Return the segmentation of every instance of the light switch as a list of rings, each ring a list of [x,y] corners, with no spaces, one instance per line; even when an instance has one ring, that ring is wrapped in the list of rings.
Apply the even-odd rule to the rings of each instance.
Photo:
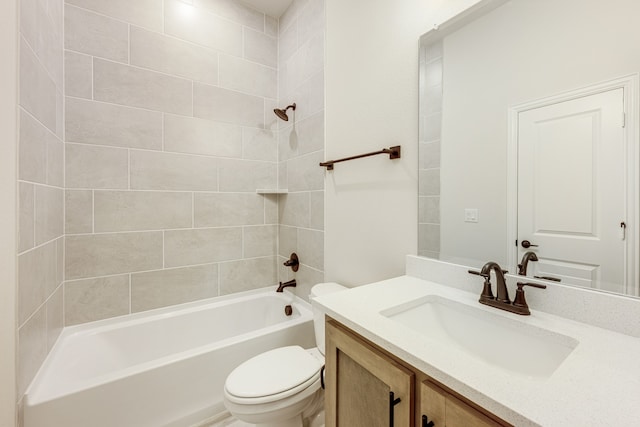
[[[465,222],[477,223],[478,221],[478,209],[476,208],[466,208],[465,211]]]

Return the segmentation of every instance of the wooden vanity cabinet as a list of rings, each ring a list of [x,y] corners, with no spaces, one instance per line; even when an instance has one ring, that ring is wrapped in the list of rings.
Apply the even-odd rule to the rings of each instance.
[[[333,320],[329,320],[326,324],[325,362],[326,366],[325,389],[326,427],[372,427],[411,426],[413,417],[414,389],[415,374],[399,363],[383,354],[359,337]]]
[[[416,423],[418,427],[427,427],[429,422],[433,422],[433,427],[447,426],[448,427],[487,427],[510,426],[506,423],[501,423],[488,417],[481,412],[450,393],[442,389],[439,385],[428,379],[421,382],[419,390],[419,399],[420,403],[416,411],[417,417]]]
[[[493,427],[510,425],[442,386],[421,372],[403,362],[333,319],[328,318],[326,324],[326,364],[325,393],[326,427]]]

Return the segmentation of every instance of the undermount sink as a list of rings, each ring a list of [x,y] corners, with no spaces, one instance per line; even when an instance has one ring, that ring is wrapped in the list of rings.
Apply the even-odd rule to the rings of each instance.
[[[450,346],[502,369],[534,377],[549,377],[562,363],[577,345],[578,341],[570,337],[489,312],[485,310],[433,295],[429,295],[419,299],[381,311],[382,315],[411,329],[438,343]]]

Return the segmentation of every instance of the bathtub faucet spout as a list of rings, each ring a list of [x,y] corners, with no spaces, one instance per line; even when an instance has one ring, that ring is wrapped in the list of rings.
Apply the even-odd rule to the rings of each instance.
[[[279,286],[276,292],[283,292],[284,288],[289,287],[296,287],[297,285],[296,280],[294,279],[291,280],[286,282],[279,282]]]

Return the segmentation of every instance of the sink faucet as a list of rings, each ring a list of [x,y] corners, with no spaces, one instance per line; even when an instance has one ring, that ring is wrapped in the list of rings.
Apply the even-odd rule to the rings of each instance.
[[[509,272],[502,269],[496,262],[490,261],[483,266],[480,272],[469,270],[469,273],[479,275],[485,278],[484,288],[480,298],[480,302],[485,303],[488,301],[496,301],[510,303],[507,287],[506,286],[504,274]],[[491,288],[490,275],[491,271],[494,271],[497,283],[497,296],[494,298]]]
[[[536,253],[532,252],[533,251],[528,251],[523,255],[522,260],[520,264],[518,264],[518,275],[525,276],[526,276],[527,272],[528,263],[531,261],[538,261],[538,257],[537,257]]]
[[[486,262],[480,271],[470,270],[467,272],[484,277],[484,287],[479,300],[480,303],[521,315],[529,315],[530,312],[526,302],[523,287],[528,286],[545,289],[547,285],[540,285],[532,283],[518,283],[515,301],[512,303],[509,297],[504,275],[507,271],[502,270],[500,266],[495,262]],[[495,273],[496,278],[497,296],[494,298],[491,287],[491,270]]]

